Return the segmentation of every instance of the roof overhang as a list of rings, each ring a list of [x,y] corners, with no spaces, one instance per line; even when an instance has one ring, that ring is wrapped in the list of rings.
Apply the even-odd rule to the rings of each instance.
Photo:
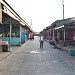
[[[64,25],[58,27],[56,27],[55,30],[60,29],[64,27]]]

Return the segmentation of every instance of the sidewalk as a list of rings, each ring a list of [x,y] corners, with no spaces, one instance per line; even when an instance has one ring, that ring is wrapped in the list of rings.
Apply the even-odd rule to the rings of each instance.
[[[70,45],[68,46],[63,47],[61,44],[56,44],[55,42],[55,47],[60,49],[61,50],[68,52],[70,56],[75,56],[75,46]],[[49,40],[45,40],[48,42],[49,42]]]
[[[75,46],[71,45],[65,46],[65,47],[60,44],[56,44],[56,47],[69,53],[70,56],[75,56]]]
[[[13,53],[10,52],[0,52],[0,62],[11,54]]]
[[[21,48],[20,46],[12,46],[12,52],[0,52],[0,62],[4,59],[10,55],[14,52]]]

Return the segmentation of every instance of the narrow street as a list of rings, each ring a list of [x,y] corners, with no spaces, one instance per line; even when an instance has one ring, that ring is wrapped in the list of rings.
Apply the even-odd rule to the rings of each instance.
[[[35,39],[34,40],[30,40],[26,43],[20,47],[13,47],[13,53],[5,59],[4,60],[0,62],[0,75],[75,75],[75,57],[69,56],[69,54],[67,52],[59,50],[59,49],[54,48],[54,46],[50,45],[48,42],[44,41],[44,48],[42,49],[38,48],[40,47],[39,44],[39,37],[35,36]]]

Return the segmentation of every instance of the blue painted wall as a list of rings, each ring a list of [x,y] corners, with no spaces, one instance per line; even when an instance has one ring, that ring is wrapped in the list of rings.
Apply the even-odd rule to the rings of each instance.
[[[20,38],[18,37],[11,37],[11,45],[20,45]],[[2,37],[3,42],[4,41],[8,41],[9,43],[9,37]]]
[[[20,37],[11,37],[11,45],[15,45],[13,46],[17,45],[20,45]],[[25,32],[21,32],[21,42],[22,44],[26,42],[27,42],[28,38],[27,40],[27,34],[26,36]],[[8,41],[9,43],[9,37],[2,37],[3,42],[4,41]]]
[[[27,40],[27,34],[26,36],[25,32],[21,32],[21,43],[23,43],[27,42],[28,38]]]
[[[27,36],[26,34],[25,36],[25,42],[27,42],[28,41]]]
[[[25,34],[22,30],[21,35],[21,42],[22,44],[25,43],[25,35],[24,37]]]

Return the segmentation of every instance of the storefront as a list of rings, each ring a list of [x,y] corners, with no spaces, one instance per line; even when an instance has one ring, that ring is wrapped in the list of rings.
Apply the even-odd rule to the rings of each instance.
[[[7,41],[11,44],[9,45],[20,45],[24,43],[25,43],[25,39],[27,39],[26,36],[25,32],[26,34],[25,29],[25,27],[20,24],[17,20],[15,20],[8,15],[4,13],[3,14],[3,34],[2,39],[3,41]]]

